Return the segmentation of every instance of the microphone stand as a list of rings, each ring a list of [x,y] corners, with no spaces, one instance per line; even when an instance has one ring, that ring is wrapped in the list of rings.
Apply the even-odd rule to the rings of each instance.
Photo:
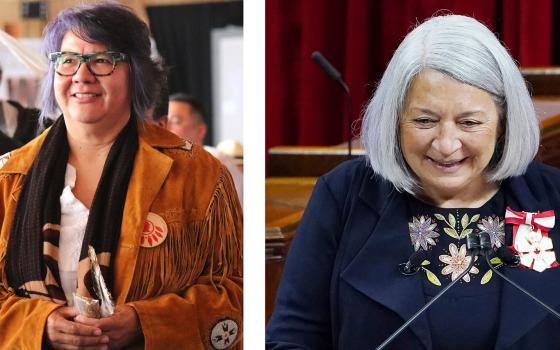
[[[352,99],[351,94],[349,88],[345,82],[341,79],[340,79],[339,83],[343,88],[346,93],[345,103],[345,107],[347,116],[348,130],[349,135],[348,144],[348,149],[347,160],[350,160],[352,156],[352,126],[353,122],[352,117]]]
[[[388,338],[380,345],[375,350],[380,350],[384,348],[392,341],[406,328],[421,314],[426,310],[436,301],[450,288],[454,285],[466,275],[471,269],[475,263],[475,258],[478,254],[478,250],[472,250],[469,255],[471,257],[471,261],[468,267],[454,280],[450,283],[420,309],[407,321]]]
[[[347,123],[349,135],[347,160],[351,159],[352,149],[352,122],[353,124],[352,115],[352,99],[349,87],[343,79],[339,71],[334,68],[322,54],[318,51],[314,51],[311,56],[311,57],[329,77],[338,83],[342,87],[346,94],[345,108],[347,115]]]
[[[491,270],[506,281],[512,285],[520,291],[529,297],[537,303],[542,307],[559,319],[560,319],[560,314],[540,300],[527,291],[512,280],[500,272],[490,263],[489,254],[489,250],[484,250],[484,255],[487,263]]]

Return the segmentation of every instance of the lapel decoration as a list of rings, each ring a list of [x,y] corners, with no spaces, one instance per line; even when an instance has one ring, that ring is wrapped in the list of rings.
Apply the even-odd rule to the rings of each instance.
[[[189,151],[193,150],[192,149],[193,144],[191,142],[187,141],[185,141],[184,145],[183,145],[179,148]]]
[[[159,245],[166,239],[168,232],[167,225],[162,217],[150,211],[144,223],[144,226],[141,238],[141,246],[145,248],[151,248],[155,247]]]
[[[536,213],[523,211],[517,212],[507,206],[505,217],[505,222],[509,224],[513,224],[513,248],[520,256],[521,260],[520,264],[536,271],[541,272],[546,269],[558,266],[553,248],[552,240],[548,236],[548,232],[554,227],[555,221],[555,215],[554,210],[550,210]]]

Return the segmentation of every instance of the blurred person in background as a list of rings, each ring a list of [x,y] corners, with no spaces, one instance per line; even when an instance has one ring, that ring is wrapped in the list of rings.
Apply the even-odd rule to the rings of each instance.
[[[28,142],[37,136],[39,128],[38,119],[39,121],[39,110],[32,108],[26,108],[17,102],[12,100],[0,101],[0,155],[8,152]],[[2,68],[0,65],[0,83],[2,80]]]
[[[167,113],[165,117],[160,110],[158,123],[180,137],[184,139],[202,146],[208,130],[206,120],[206,114],[201,102],[194,97],[184,93],[174,93],[169,96],[169,103]],[[234,158],[217,150],[217,148],[208,146],[203,147],[221,161],[227,168],[232,175],[240,202],[243,203],[243,175],[239,168],[236,166]]]

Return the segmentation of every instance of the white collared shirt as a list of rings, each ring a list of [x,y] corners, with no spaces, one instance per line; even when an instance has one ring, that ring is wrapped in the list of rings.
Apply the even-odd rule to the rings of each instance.
[[[59,255],[58,264],[61,283],[69,306],[73,306],[73,298],[72,294],[76,291],[77,285],[77,270],[81,248],[84,237],[89,214],[89,209],[80,201],[75,197],[72,191],[75,185],[76,179],[76,170],[72,165],[67,164],[65,176],[65,186],[60,197],[61,213],[61,224],[59,244]]]

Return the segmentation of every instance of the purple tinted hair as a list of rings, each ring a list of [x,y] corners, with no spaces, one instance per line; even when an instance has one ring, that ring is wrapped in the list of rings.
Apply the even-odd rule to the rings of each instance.
[[[60,51],[61,43],[65,34],[70,31],[81,39],[91,43],[99,43],[104,45],[110,50],[127,54],[130,67],[129,87],[130,91],[132,112],[138,119],[145,119],[149,108],[154,106],[159,97],[160,90],[165,78],[161,65],[151,59],[150,32],[146,24],[133,13],[128,7],[116,3],[106,2],[92,5],[81,5],[63,10],[58,16],[45,27],[43,34],[43,50],[47,55],[52,52]],[[49,64],[49,69],[41,87],[41,98],[42,104],[41,121],[48,117],[57,117],[58,107],[53,89],[54,75],[54,69],[53,64]]]

